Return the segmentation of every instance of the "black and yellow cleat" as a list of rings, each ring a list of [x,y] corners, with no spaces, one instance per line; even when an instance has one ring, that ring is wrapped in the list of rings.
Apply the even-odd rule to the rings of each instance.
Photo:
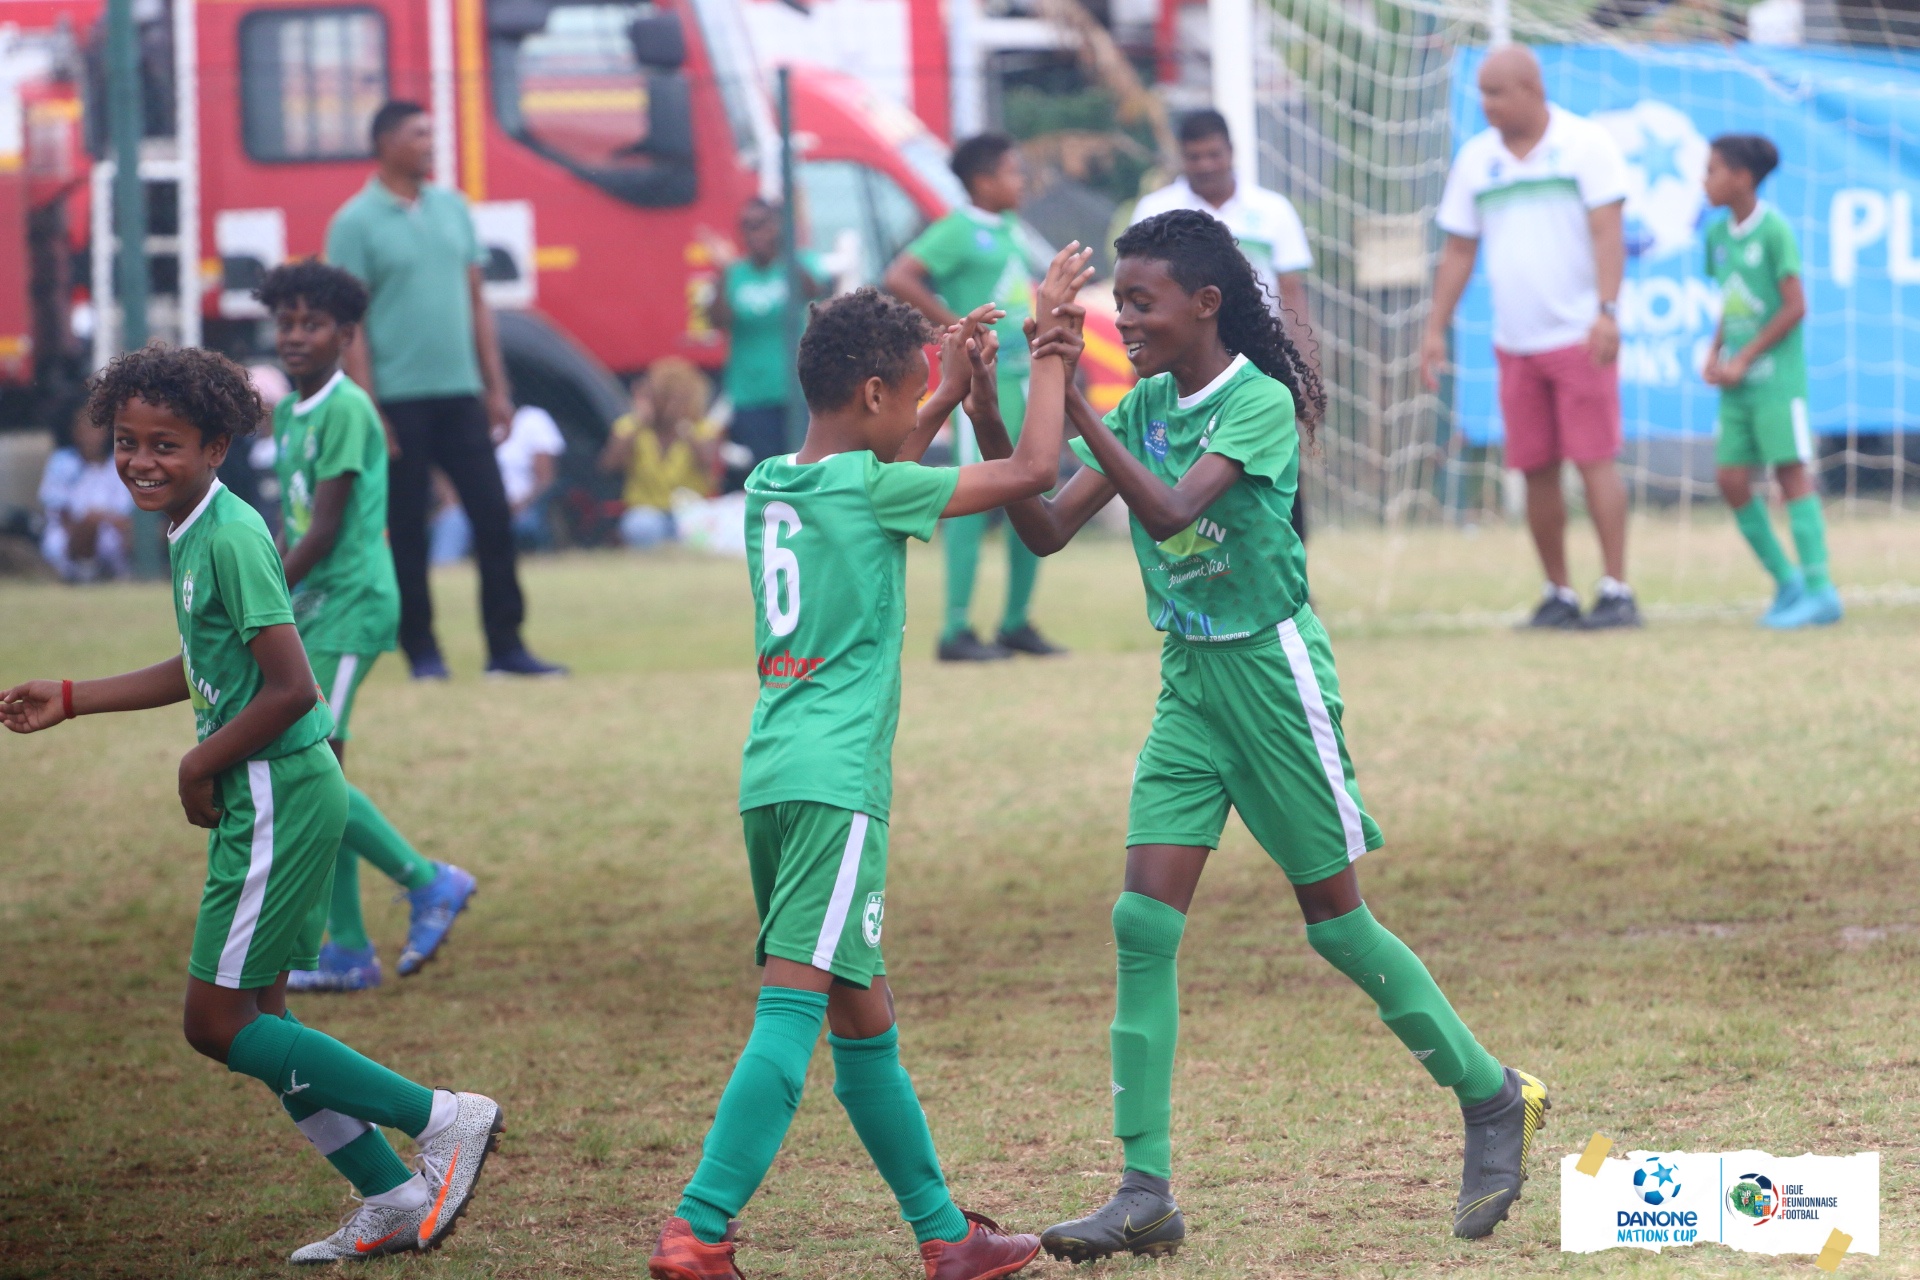
[[[1041,1245],[1052,1257],[1078,1262],[1094,1261],[1122,1252],[1153,1256],[1169,1256],[1176,1252],[1185,1237],[1184,1218],[1171,1196],[1169,1180],[1129,1170],[1114,1196],[1090,1216],[1054,1225],[1041,1234]]]
[[[1536,1134],[1545,1127],[1545,1113],[1552,1105],[1545,1085],[1535,1077],[1508,1067],[1503,1088],[1493,1099],[1463,1110],[1466,1127],[1462,1183],[1454,1214],[1453,1235],[1470,1240],[1487,1236],[1507,1217],[1512,1204],[1519,1199],[1527,1176],[1526,1163]]]

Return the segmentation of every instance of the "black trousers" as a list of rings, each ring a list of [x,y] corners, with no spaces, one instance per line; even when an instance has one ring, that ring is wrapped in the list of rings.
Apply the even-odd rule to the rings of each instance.
[[[490,657],[500,657],[519,650],[524,614],[509,507],[490,436],[490,423],[482,400],[474,395],[385,402],[380,405],[398,440],[401,454],[391,461],[388,524],[401,601],[400,644],[411,661],[437,654],[428,572],[428,522],[431,500],[431,468],[437,466],[448,476],[471,523],[480,581],[480,611]]]

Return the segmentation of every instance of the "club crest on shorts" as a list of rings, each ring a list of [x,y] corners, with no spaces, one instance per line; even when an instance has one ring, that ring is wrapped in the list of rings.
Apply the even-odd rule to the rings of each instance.
[[[875,891],[868,895],[862,917],[862,930],[864,939],[869,947],[877,948],[881,939],[884,914],[884,891]]]

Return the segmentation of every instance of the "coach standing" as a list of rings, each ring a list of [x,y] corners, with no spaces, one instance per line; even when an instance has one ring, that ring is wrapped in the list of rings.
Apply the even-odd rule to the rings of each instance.
[[[427,566],[430,469],[436,465],[449,477],[472,524],[489,674],[540,676],[565,672],[530,655],[520,637],[525,605],[518,580],[510,511],[492,446],[508,431],[513,409],[492,317],[482,295],[484,257],[465,201],[456,191],[427,182],[433,162],[432,130],[426,110],[414,102],[390,101],[374,115],[370,131],[378,168],[361,192],[336,212],[327,232],[326,258],[364,281],[372,297],[364,325],[344,360],[348,374],[375,396],[384,418],[393,455],[389,499],[389,532],[401,596],[400,642],[416,679],[446,679],[449,674],[434,636]]]
[[[1510,44],[1487,55],[1477,79],[1489,128],[1467,141],[1453,161],[1436,219],[1446,236],[1433,287],[1433,304],[1421,349],[1422,378],[1434,389],[1448,357],[1448,331],[1483,238],[1486,242],[1507,465],[1525,473],[1528,525],[1547,580],[1529,627],[1598,629],[1639,626],[1641,615],[1625,579],[1627,496],[1616,462],[1622,443],[1616,305],[1624,268],[1623,219],[1625,164],[1611,137],[1597,124],[1547,103],[1539,63],[1527,48]],[[1605,569],[1594,604],[1584,617],[1568,574],[1565,552],[1566,508],[1560,480],[1563,459],[1578,466]]]

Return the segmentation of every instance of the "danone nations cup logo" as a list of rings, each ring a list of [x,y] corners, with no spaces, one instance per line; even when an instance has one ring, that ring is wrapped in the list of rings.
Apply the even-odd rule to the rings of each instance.
[[[1785,1206],[1772,1181],[1767,1175],[1756,1173],[1743,1173],[1727,1194],[1729,1207],[1736,1213],[1752,1220],[1756,1226],[1780,1218]]]

